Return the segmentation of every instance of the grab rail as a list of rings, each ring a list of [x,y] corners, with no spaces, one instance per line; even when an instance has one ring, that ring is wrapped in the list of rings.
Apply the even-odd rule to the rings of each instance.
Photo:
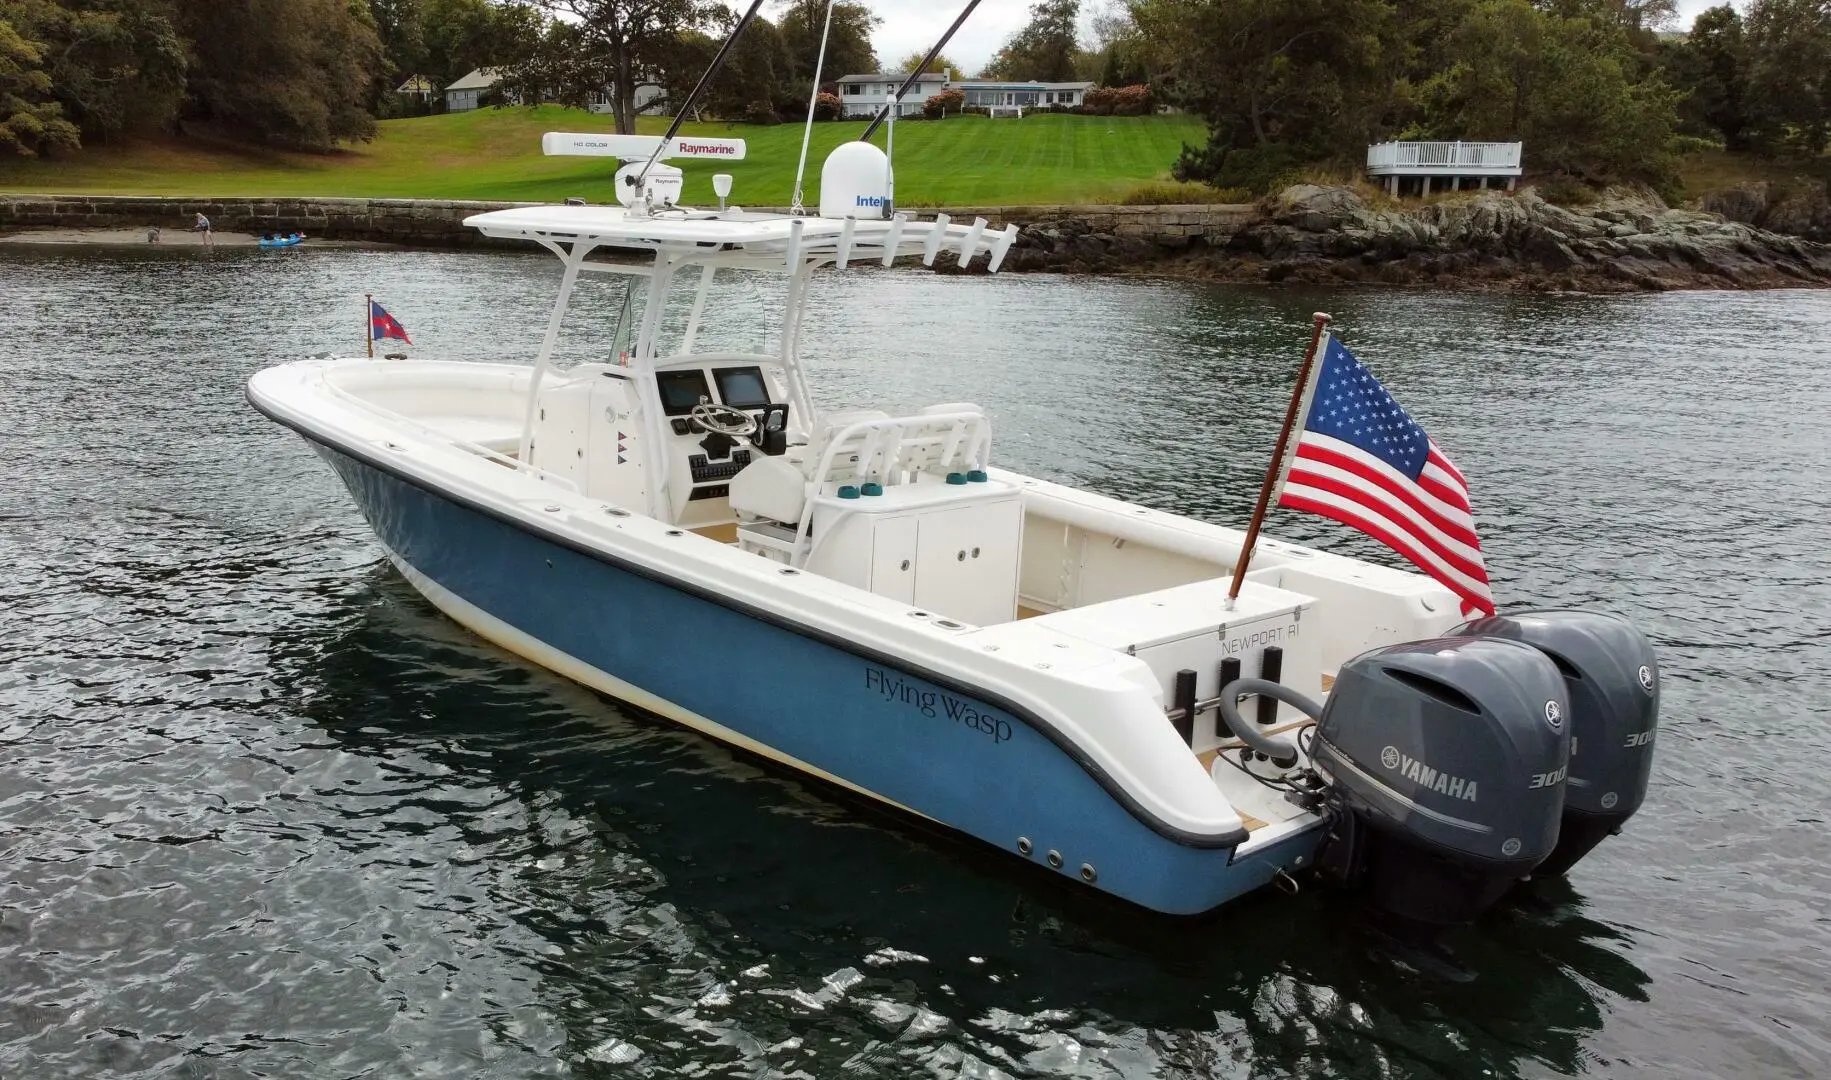
[[[937,464],[944,467],[957,464],[963,469],[984,469],[989,458],[990,440],[989,422],[982,413],[958,412],[856,421],[828,437],[816,468],[809,475],[807,490],[809,509],[803,512],[796,534],[796,551],[802,553],[796,566],[803,566],[812,553],[812,545],[807,543],[812,523],[812,503],[831,474],[837,455],[850,449],[858,454],[861,478],[877,478],[892,486],[910,482],[923,469],[905,460],[905,444],[913,428],[918,435],[929,428],[927,441],[942,440]],[[856,446],[851,446],[855,439],[863,440]]]

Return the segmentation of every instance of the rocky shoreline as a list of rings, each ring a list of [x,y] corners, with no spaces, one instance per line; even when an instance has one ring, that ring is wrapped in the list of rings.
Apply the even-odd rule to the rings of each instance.
[[[1171,241],[1097,232],[1070,216],[1027,223],[1007,261],[1012,270],[1162,274],[1234,282],[1368,283],[1496,290],[1619,292],[1831,286],[1831,245],[1764,230],[1713,213],[1669,208],[1649,192],[1610,190],[1591,206],[1568,208],[1551,205],[1532,191],[1471,193],[1470,197],[1393,210],[1375,208],[1349,188],[1295,186],[1262,201],[1248,219],[1227,233]]]
[[[1479,192],[1412,207],[1375,206],[1347,187],[1296,186],[1253,205],[991,207],[946,208],[955,222],[985,217],[995,229],[1014,222],[1022,228],[1003,268],[1009,271],[1171,276],[1229,282],[1361,283],[1483,290],[1620,292],[1831,286],[1831,245],[1768,230],[1728,217],[1776,217],[1774,209],[1752,196],[1725,208],[1731,215],[1668,207],[1648,191],[1610,190],[1592,205],[1570,208],[1551,205],[1529,188],[1516,193]],[[164,223],[170,240],[182,237],[194,213],[207,213],[221,228],[243,232],[303,230],[315,239],[430,247],[523,246],[484,239],[461,223],[470,214],[517,204],[381,199],[211,199],[0,195],[0,242],[123,243],[142,239],[146,225]],[[921,218],[937,210],[910,209]]]

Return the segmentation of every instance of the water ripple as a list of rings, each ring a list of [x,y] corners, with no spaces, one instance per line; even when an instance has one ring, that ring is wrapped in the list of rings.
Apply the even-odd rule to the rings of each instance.
[[[1565,889],[1499,913],[1458,942],[1479,979],[1453,989],[1391,962],[1343,906],[1323,897],[1255,897],[1207,920],[1155,920],[1015,872],[1001,859],[896,823],[511,660],[438,617],[392,573],[327,469],[240,402],[240,380],[270,360],[348,348],[365,293],[381,287],[429,356],[524,356],[555,274],[540,257],[365,253],[11,252],[0,253],[0,410],[10,455],[0,494],[0,1075],[1131,1077],[1802,1076],[1829,1072],[1830,805],[1831,492],[1817,419],[1831,405],[1823,294],[1681,294],[1632,299],[1483,297],[1355,290],[1317,293],[1030,277],[985,282],[915,273],[830,274],[816,291],[806,345],[829,403],[979,401],[994,414],[1006,464],[1219,521],[1244,520],[1309,316],[1319,305],[1472,477],[1498,594],[1621,610],[1649,629],[1661,649],[1668,705],[1651,802]],[[1281,515],[1275,531],[1377,559],[1388,556],[1327,522]],[[728,310],[766,312],[764,291],[730,286]],[[587,356],[604,312],[561,345]]]

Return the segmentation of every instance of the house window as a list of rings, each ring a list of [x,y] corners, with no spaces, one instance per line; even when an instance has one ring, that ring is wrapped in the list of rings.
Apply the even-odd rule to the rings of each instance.
[[[844,88],[844,93],[849,96],[857,96],[861,90],[859,84],[846,84]]]

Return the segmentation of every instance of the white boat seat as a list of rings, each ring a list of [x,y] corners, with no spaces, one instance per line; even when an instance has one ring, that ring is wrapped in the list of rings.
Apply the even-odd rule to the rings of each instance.
[[[778,521],[793,524],[798,523],[805,509],[807,478],[799,466],[786,458],[777,456],[764,456],[754,460],[730,479],[728,499],[733,513],[741,519]]]

